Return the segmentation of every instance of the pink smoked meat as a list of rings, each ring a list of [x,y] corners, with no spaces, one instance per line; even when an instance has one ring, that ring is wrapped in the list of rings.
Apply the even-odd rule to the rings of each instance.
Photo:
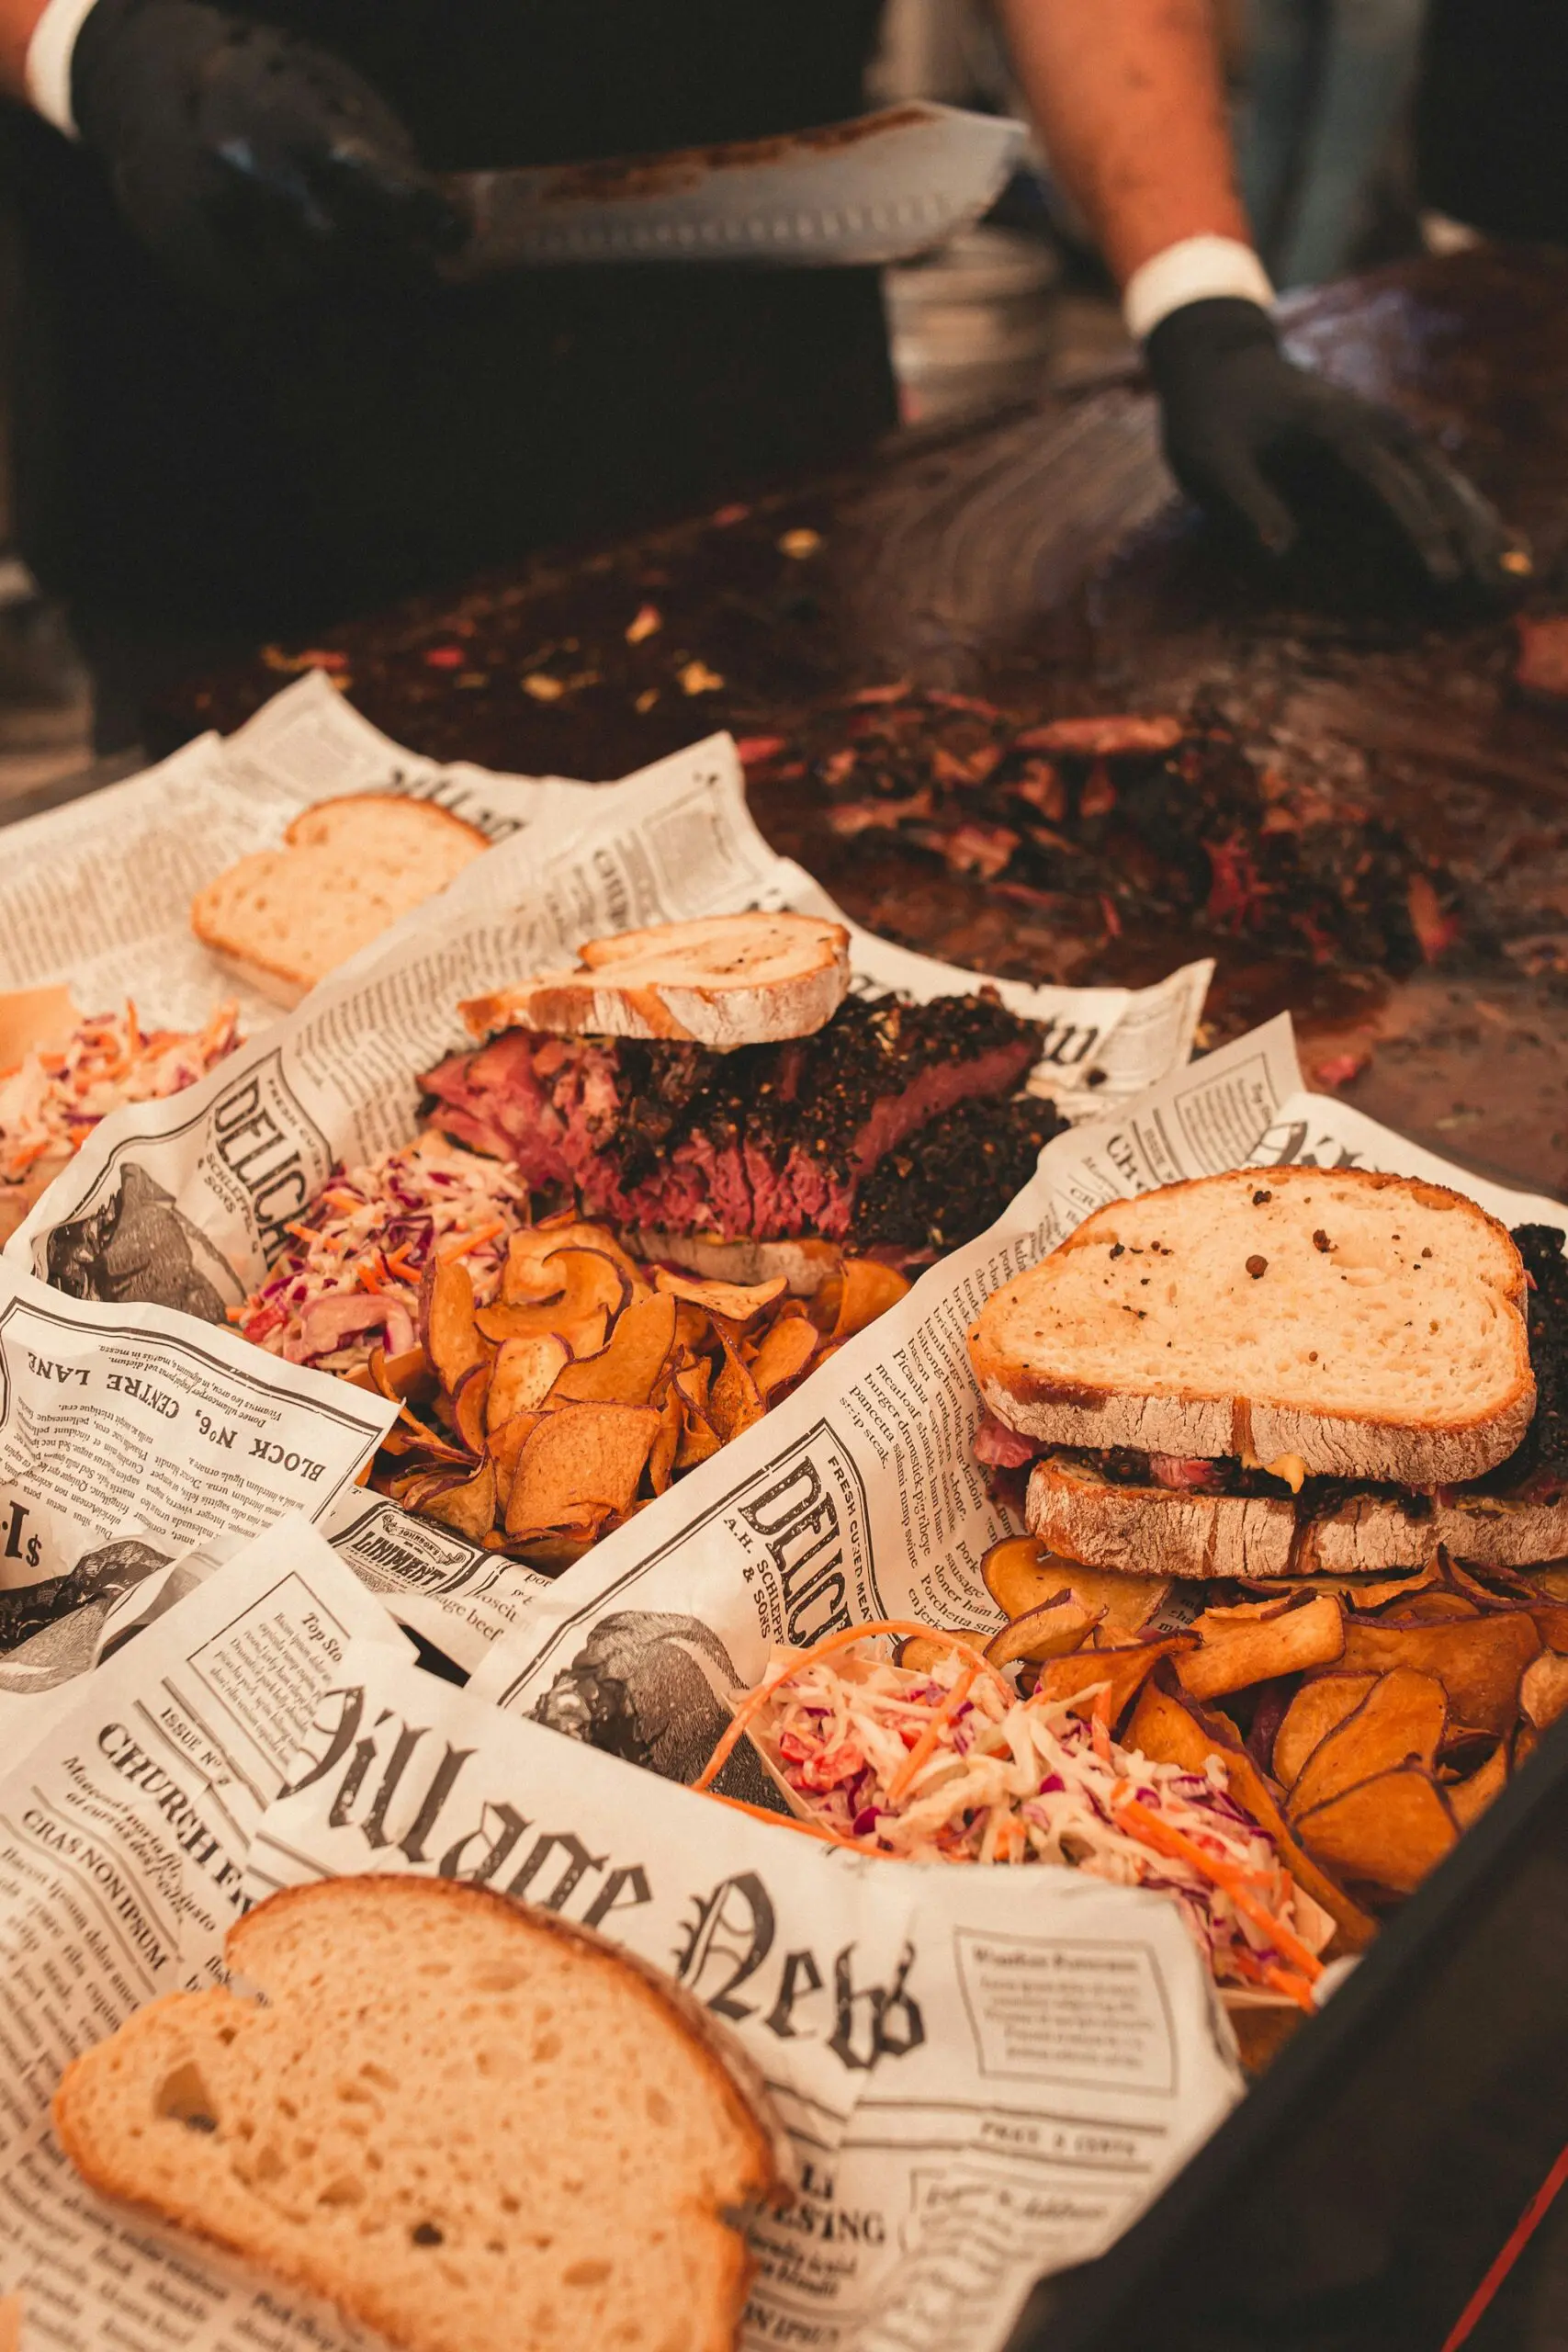
[[[983,993],[916,1004],[851,998],[815,1036],[720,1055],[694,1045],[504,1032],[473,1052],[454,1056],[423,1079],[434,1125],[458,1143],[513,1161],[529,1186],[573,1192],[583,1211],[626,1226],[765,1238],[813,1233],[836,1240],[849,1234],[859,1183],[908,1137],[962,1102],[1010,1096],[1041,1052],[1040,1028]]]
[[[1223,1484],[1219,1465],[1214,1461],[1151,1453],[1148,1458],[1150,1476],[1156,1485],[1174,1491],[1219,1491]]]
[[[972,1442],[975,1459],[983,1464],[1004,1469],[1021,1468],[1030,1463],[1043,1449],[1041,1442],[1013,1430],[988,1411],[981,1419]]]

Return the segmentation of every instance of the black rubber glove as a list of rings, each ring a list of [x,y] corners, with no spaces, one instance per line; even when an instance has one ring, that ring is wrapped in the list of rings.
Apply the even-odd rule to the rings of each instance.
[[[437,255],[461,242],[462,227],[395,113],[355,70],[305,40],[194,0],[98,0],[78,35],[72,67],[73,107],[81,139],[105,162],[118,206],[143,242],[175,277],[207,299],[243,311],[356,282],[397,283],[428,277]]]
[[[1317,497],[1380,509],[1433,585],[1445,589],[1472,588],[1495,598],[1516,590],[1529,562],[1494,509],[1468,481],[1397,415],[1292,363],[1282,355],[1273,323],[1258,304],[1221,297],[1197,301],[1172,311],[1153,330],[1145,345],[1147,367],[1162,404],[1167,460],[1187,492],[1271,555],[1283,555],[1311,524]]]

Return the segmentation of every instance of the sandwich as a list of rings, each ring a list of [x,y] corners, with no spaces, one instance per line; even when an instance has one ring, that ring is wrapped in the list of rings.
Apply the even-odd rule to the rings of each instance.
[[[591,1931],[484,1887],[415,1876],[357,1876],[275,1894],[229,1929],[226,1958],[262,1998],[220,1987],[165,1995],[68,2066],[53,2102],[60,2144],[87,2183],[316,2291],[406,2352],[513,2352],[521,2344],[601,2344],[649,2352],[676,2341],[696,2352],[728,2352],[737,2342],[751,2264],[742,2230],[745,2208],[784,2192],[788,2148],[756,2070],[725,2028],[670,1980]]]
[[[743,1282],[775,1268],[809,1285],[811,1251],[831,1263],[840,1244],[862,1245],[859,1215],[866,1194],[874,1245],[899,1262],[917,1261],[983,1229],[1032,1168],[1042,1143],[1062,1125],[1053,1107],[1021,1093],[1043,1043],[1040,1025],[1010,1011],[992,989],[917,1003],[851,993],[847,933],[831,921],[790,912],[719,917],[586,943],[577,970],[542,975],[461,1008],[479,1047],[454,1055],[423,1078],[429,1124],[451,1140],[512,1163],[531,1190],[623,1229],[646,1256]],[[976,1148],[976,1123],[997,1129],[996,1149]]]
[[[1568,1272],[1561,1230],[1535,1225],[1510,1232],[1470,1200],[1435,1184],[1366,1170],[1241,1170],[1164,1188],[1096,1211],[1050,1256],[992,1295],[968,1333],[969,1358],[987,1409],[975,1442],[978,1458],[1001,1473],[1028,1472],[1023,1506],[1030,1532],[1056,1554],[1087,1566],[1159,1576],[1253,1577],[1419,1569],[1445,1550],[1475,1565],[1511,1570],[1568,1554]]]

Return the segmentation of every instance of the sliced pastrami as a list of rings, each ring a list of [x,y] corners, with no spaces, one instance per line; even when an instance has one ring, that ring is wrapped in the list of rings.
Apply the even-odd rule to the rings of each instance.
[[[442,1064],[423,1080],[433,1125],[458,1141],[513,1160],[532,1188],[571,1188],[583,1209],[627,1227],[766,1239],[810,1233],[839,1240],[850,1235],[859,1186],[890,1151],[924,1126],[973,1099],[1004,1097],[1020,1083],[1040,1051],[1041,1031],[985,992],[911,1006],[894,999],[848,1001],[823,1030],[809,1037],[720,1055],[682,1043],[563,1038],[514,1029]]]

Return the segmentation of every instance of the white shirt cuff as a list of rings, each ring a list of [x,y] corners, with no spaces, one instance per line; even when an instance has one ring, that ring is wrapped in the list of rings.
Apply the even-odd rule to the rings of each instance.
[[[78,33],[97,0],[48,0],[31,36],[27,56],[26,75],[28,96],[34,110],[71,138],[77,136],[72,104],[72,63]]]
[[[1274,289],[1256,252],[1239,240],[1213,234],[1201,234],[1179,241],[1159,252],[1135,270],[1123,289],[1122,314],[1130,335],[1141,344],[1169,313],[1197,300],[1218,298],[1245,299],[1267,309],[1274,300]]]

